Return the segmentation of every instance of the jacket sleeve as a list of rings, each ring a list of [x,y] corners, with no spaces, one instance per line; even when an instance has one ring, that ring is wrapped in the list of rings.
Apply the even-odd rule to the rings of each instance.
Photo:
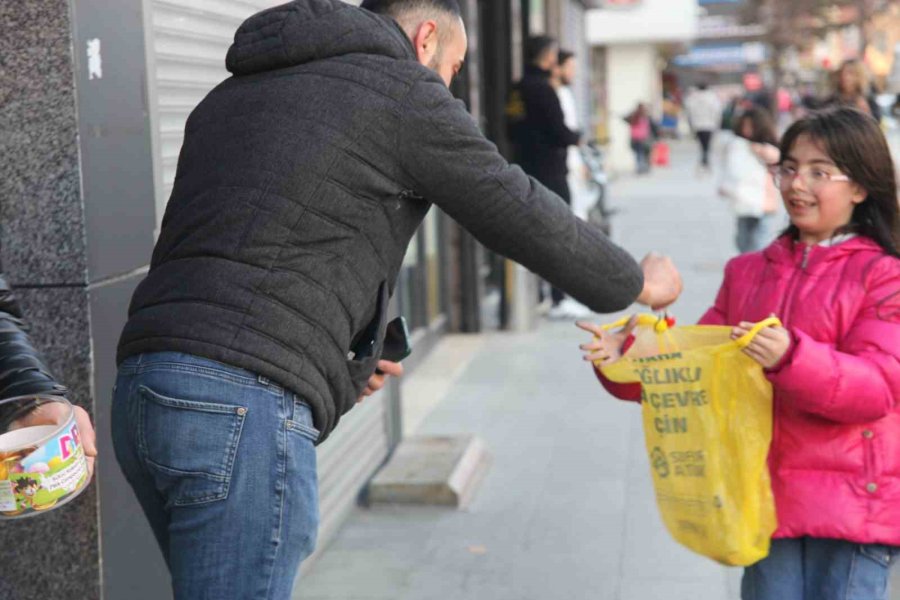
[[[837,345],[817,341],[801,331],[792,330],[793,344],[788,358],[782,366],[766,373],[774,387],[792,401],[797,408],[833,421],[847,423],[864,423],[883,417],[893,410],[900,397],[900,260],[885,256],[874,265],[867,286],[867,299],[844,339]]]
[[[28,337],[20,308],[9,285],[0,274],[0,400],[23,395],[46,393],[65,396],[66,388],[55,381]],[[0,405],[0,423],[5,416],[3,407]]]
[[[522,264],[595,311],[605,313],[623,309],[634,301],[643,288],[643,275],[635,260],[626,252],[614,244],[598,229],[576,218],[562,200],[515,166],[509,164],[482,134],[462,103],[454,98],[437,77],[417,81],[407,97],[402,110],[398,143],[402,167],[416,192],[437,205],[487,247]]]
[[[596,365],[592,365],[596,377],[606,391],[616,398],[621,400],[642,403],[642,387],[640,382],[628,383],[621,383],[610,381]],[[635,340],[634,334],[627,338],[622,347],[622,354],[626,353],[631,347]]]

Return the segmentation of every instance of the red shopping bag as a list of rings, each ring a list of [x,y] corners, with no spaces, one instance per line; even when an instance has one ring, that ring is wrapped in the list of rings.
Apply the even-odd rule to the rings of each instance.
[[[651,153],[651,163],[655,166],[665,167],[669,165],[670,161],[670,149],[668,144],[662,140],[654,144]]]

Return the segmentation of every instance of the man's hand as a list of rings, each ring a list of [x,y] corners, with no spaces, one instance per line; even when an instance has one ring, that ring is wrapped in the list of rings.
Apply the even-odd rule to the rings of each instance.
[[[597,325],[586,322],[575,322],[578,327],[594,335],[598,338],[589,343],[580,345],[580,349],[585,353],[583,359],[590,362],[599,361],[604,364],[616,361],[622,356],[624,344],[632,333],[638,322],[637,316],[632,316],[624,328],[617,331],[608,331]]]
[[[683,283],[681,277],[672,260],[668,257],[651,252],[641,261],[641,267],[644,274],[644,285],[643,289],[636,302],[649,306],[654,310],[660,310],[674,303],[680,295],[683,289]]]
[[[26,427],[45,425],[59,426],[64,423],[69,414],[67,406],[61,402],[48,402],[39,405],[27,414],[10,424],[10,429],[18,429]],[[94,463],[97,455],[96,440],[96,435],[88,414],[84,409],[78,406],[74,406],[74,416],[85,454],[88,470],[88,482],[94,473]]]
[[[384,360],[379,360],[377,367],[378,371],[370,377],[366,388],[357,400],[357,403],[361,402],[365,397],[370,396],[384,387],[388,376],[400,377],[403,373],[403,367],[400,363]]]
[[[791,347],[791,334],[783,327],[766,327],[760,331],[743,351],[766,369],[770,369],[776,366]],[[755,324],[748,322],[740,322],[738,326],[733,329],[731,337],[736,339],[748,333]]]

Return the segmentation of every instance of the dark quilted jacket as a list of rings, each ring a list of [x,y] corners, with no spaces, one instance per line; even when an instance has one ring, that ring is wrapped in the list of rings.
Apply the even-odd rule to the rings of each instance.
[[[226,59],[232,76],[213,90],[188,118],[175,184],[148,275],[135,292],[119,348],[119,360],[141,352],[178,351],[203,356],[258,373],[301,395],[311,406],[323,440],[352,406],[375,367],[384,335],[386,308],[408,243],[433,202],[490,248],[524,264],[593,309],[607,313],[629,305],[642,289],[642,275],[634,260],[597,231],[575,219],[560,200],[501,157],[435,73],[418,64],[408,38],[394,21],[335,0],[299,0],[255,14],[240,27]],[[349,352],[373,339],[375,348],[370,357],[349,359]]]

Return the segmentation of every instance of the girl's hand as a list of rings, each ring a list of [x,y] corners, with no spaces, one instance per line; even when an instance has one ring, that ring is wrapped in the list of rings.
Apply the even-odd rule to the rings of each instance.
[[[791,346],[791,335],[784,327],[772,327],[763,328],[743,351],[765,368],[769,369],[774,367],[780,362]],[[736,339],[748,333],[755,324],[748,322],[742,322],[732,330],[732,339]]]
[[[637,324],[637,316],[632,316],[624,328],[618,331],[611,331],[605,330],[599,326],[588,322],[576,322],[576,326],[588,332],[593,334],[599,338],[589,343],[580,345],[580,349],[584,352],[583,360],[591,362],[599,360],[604,364],[618,360],[623,355],[622,348]]]

